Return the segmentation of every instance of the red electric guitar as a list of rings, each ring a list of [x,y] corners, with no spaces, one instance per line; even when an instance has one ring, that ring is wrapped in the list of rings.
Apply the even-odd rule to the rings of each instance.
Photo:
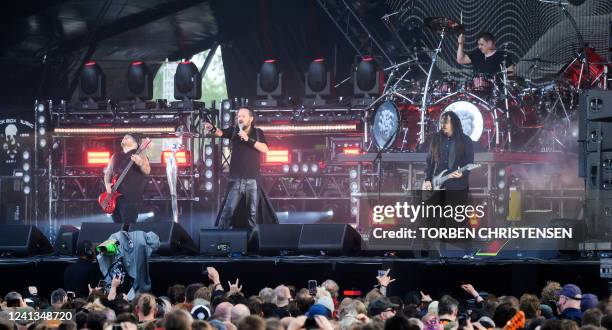
[[[103,211],[108,214],[112,214],[115,210],[117,198],[121,196],[122,194],[116,191],[122,182],[130,169],[135,162],[131,159],[119,177],[113,177],[112,188],[110,194],[105,191],[98,196],[98,202]],[[151,142],[150,138],[146,138],[136,151],[135,155],[138,155],[148,148]]]

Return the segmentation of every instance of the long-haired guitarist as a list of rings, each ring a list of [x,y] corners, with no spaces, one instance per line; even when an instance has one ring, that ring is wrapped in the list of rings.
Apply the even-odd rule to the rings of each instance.
[[[104,182],[107,193],[111,193],[113,177],[119,176],[132,160],[135,164],[130,168],[125,177],[116,190],[122,194],[117,200],[115,209],[112,215],[114,223],[135,223],[143,200],[143,195],[146,181],[146,176],[150,173],[151,169],[148,158],[143,154],[136,154],[138,147],[138,142],[134,134],[126,134],[123,138],[121,142],[122,151],[113,154],[104,172]]]
[[[441,188],[448,190],[467,190],[469,183],[469,169],[462,172],[456,170],[466,165],[474,162],[474,152],[473,143],[470,137],[463,133],[461,122],[458,116],[453,111],[447,111],[441,115],[441,130],[433,135],[433,137],[426,161],[426,178],[423,185],[424,190],[432,190],[432,178],[445,170],[450,173],[449,180],[445,181]]]

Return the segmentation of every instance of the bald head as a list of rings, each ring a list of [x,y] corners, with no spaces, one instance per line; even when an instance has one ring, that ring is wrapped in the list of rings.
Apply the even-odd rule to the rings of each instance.
[[[231,320],[231,315],[233,306],[231,303],[227,302],[223,302],[216,306],[213,316],[213,317],[220,320],[224,322],[230,322]]]
[[[238,304],[234,306],[233,306],[231,310],[231,322],[235,324],[236,324],[244,318],[250,315],[250,311],[248,307],[246,305],[242,304]]]

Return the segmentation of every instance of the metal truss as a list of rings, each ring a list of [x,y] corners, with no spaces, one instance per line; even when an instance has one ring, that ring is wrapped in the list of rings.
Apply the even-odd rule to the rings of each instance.
[[[103,175],[87,174],[89,175],[60,175],[51,177],[55,193],[52,197],[52,203],[85,202],[92,202],[97,201],[98,196],[104,189]],[[170,201],[171,199],[169,192],[166,175],[149,175],[146,180],[144,196],[144,201]],[[195,177],[191,174],[179,174],[177,182],[177,200],[197,201],[198,199],[195,193]]]
[[[327,199],[344,200],[350,199],[348,174],[345,172],[340,173],[329,173],[310,176],[291,176],[288,174],[266,174],[262,175],[262,181],[269,198],[273,200],[323,200]]]
[[[384,49],[376,36],[368,29],[346,0],[317,0],[319,5],[342,34],[359,56],[363,56],[364,49],[372,43],[385,59],[390,66],[394,62]]]

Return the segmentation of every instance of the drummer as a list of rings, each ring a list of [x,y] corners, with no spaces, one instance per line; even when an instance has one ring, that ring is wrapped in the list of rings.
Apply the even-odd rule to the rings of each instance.
[[[506,55],[506,64],[508,67],[508,73],[511,77],[514,72],[514,67],[512,56],[503,50],[497,50],[495,37],[490,32],[483,32],[478,37],[478,49],[472,51],[467,53],[464,50],[465,37],[463,33],[458,35],[458,45],[456,61],[460,64],[465,65],[472,64],[474,75],[493,75],[502,71],[501,66],[504,60],[504,55]]]

